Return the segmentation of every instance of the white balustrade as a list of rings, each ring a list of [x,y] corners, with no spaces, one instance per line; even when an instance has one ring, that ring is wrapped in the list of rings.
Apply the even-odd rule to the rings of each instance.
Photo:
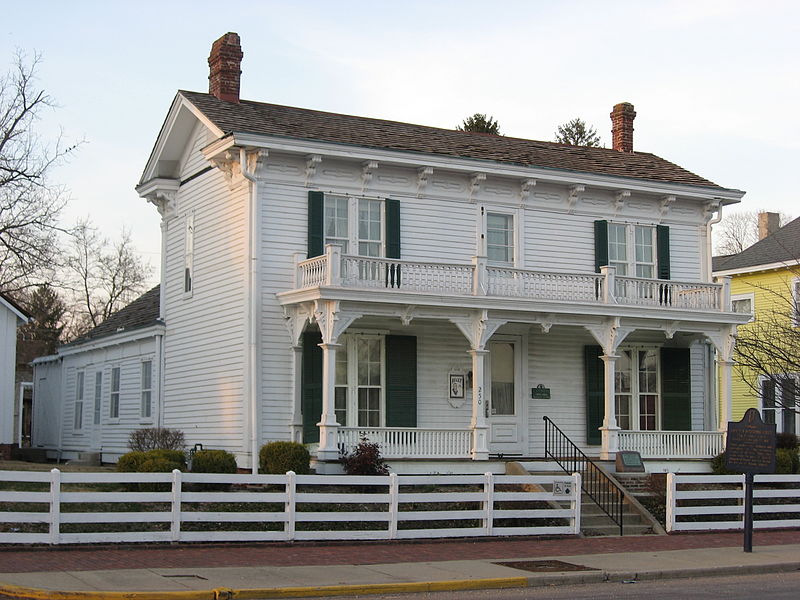
[[[377,289],[396,289],[404,291],[459,295],[471,295],[473,284],[473,266],[468,264],[454,264],[419,262],[355,256],[342,256],[341,283],[346,287]]]
[[[585,274],[542,272],[508,268],[488,267],[489,295],[573,302],[602,302],[604,278],[598,274]]]
[[[349,427],[339,427],[337,433],[338,446],[350,452],[363,438],[380,446],[381,455],[386,458],[470,458],[471,430],[447,429],[400,428],[393,427],[381,428]]]
[[[657,280],[616,276],[614,288],[614,295],[618,304],[650,306],[658,306],[668,308],[704,310],[721,310],[721,285],[691,282],[679,282],[668,280]]]
[[[623,451],[635,451],[640,453],[643,458],[711,458],[721,453],[724,449],[724,433],[717,431],[639,431],[619,430],[618,435],[618,450]]]
[[[327,275],[328,260],[326,255],[322,255],[299,262],[297,268],[297,288],[302,289],[324,285]]]

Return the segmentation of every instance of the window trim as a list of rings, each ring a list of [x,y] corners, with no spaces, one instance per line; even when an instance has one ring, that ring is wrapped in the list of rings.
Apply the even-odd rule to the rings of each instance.
[[[622,274],[617,270],[616,275],[628,278],[649,279],[647,280],[659,279],[658,246],[658,233],[656,224],[609,220],[607,223],[608,230],[607,249],[608,256],[607,261],[608,266],[617,266],[612,262],[619,264],[623,261],[612,260],[611,253],[611,230],[613,226],[618,226],[625,227],[625,245],[626,259],[624,263],[626,266],[626,274]],[[652,262],[645,262],[637,261],[636,256],[636,231],[637,227],[648,228],[651,233],[651,252]],[[644,265],[651,266],[652,270],[652,277],[641,277],[636,274],[637,265]]]
[[[644,344],[624,345],[617,350],[618,355],[625,351],[631,351],[635,357],[631,362],[631,391],[625,394],[630,398],[628,416],[630,424],[636,424],[637,428],[630,428],[625,431],[660,431],[662,427],[663,398],[662,393],[662,366],[660,346]],[[655,392],[642,392],[639,385],[640,351],[652,351],[656,359],[656,375]],[[641,423],[640,398],[643,394],[656,396],[655,417],[655,427],[651,430],[641,429]],[[617,398],[618,394],[615,381],[614,390],[614,400],[615,420],[618,411],[617,406]],[[615,362],[615,375],[619,370],[617,366],[619,362]],[[618,421],[616,426],[620,426]]]
[[[346,388],[346,407],[345,412],[348,423],[338,423],[343,427],[361,427],[368,428],[373,426],[359,425],[358,391],[361,386],[358,383],[358,341],[365,339],[376,339],[380,341],[381,382],[380,387],[380,416],[379,423],[376,427],[385,427],[387,410],[386,403],[387,398],[386,381],[386,336],[381,333],[363,332],[348,332],[340,336],[340,345],[346,348],[347,356],[347,385],[335,385],[336,388]],[[337,360],[341,351],[337,350]]]
[[[524,239],[522,235],[521,236],[523,215],[521,209],[512,207],[500,206],[480,205],[479,210],[480,227],[479,234],[479,249],[478,254],[486,257],[488,265],[493,266],[515,268],[524,268],[522,244]],[[500,215],[512,217],[512,239],[513,249],[511,262],[490,260],[488,256],[488,217],[490,213]]]
[[[151,423],[153,420],[153,381],[154,379],[153,360],[150,358],[140,361],[140,410],[139,415],[141,422]],[[145,370],[144,364],[149,363],[149,387],[145,387],[145,382],[144,378]],[[148,401],[149,415],[145,415],[143,410],[145,406],[144,400],[145,394],[149,394]]]
[[[784,411],[792,411],[778,404],[783,401],[779,399],[779,393],[783,393],[776,384],[773,388],[774,407],[764,409],[764,382],[770,382],[774,384],[774,380],[769,377],[763,375],[759,377],[759,390],[758,394],[759,410],[765,422],[769,422],[765,414],[765,410],[772,411],[774,415],[772,423],[776,425],[776,433],[783,433],[784,415]],[[796,412],[794,416],[795,435],[800,434],[800,412]],[[793,374],[792,376],[795,382],[795,393],[800,395],[800,374]]]
[[[102,399],[103,375],[103,371],[99,368],[95,373],[94,393],[93,416],[93,425],[100,425],[102,420]]]
[[[109,422],[114,423],[119,423],[121,391],[121,365],[112,365],[111,370],[109,386]],[[117,372],[116,389],[115,388],[114,373]]]
[[[361,196],[345,193],[326,192],[323,196],[323,207],[322,226],[323,246],[329,244],[341,245],[340,240],[347,239],[348,250],[342,254],[353,256],[370,256],[360,254],[360,242],[376,244],[376,240],[362,240],[359,235],[360,201],[380,202],[380,218],[379,231],[380,235],[379,246],[379,254],[376,258],[385,258],[387,248],[386,219],[386,197]],[[346,238],[339,237],[329,238],[327,234],[327,202],[333,199],[347,199],[347,225],[348,229]]]
[[[731,309],[733,312],[737,312],[733,310],[733,305],[735,301],[748,300],[750,301],[750,306],[751,310],[750,313],[751,317],[748,322],[752,322],[755,321],[755,292],[749,292],[745,293],[733,294],[731,296]],[[746,314],[745,312],[740,314]]]
[[[83,428],[83,421],[84,417],[83,412],[83,408],[85,392],[85,369],[76,371],[75,398],[73,420],[73,432],[82,432]]]
[[[792,286],[791,290],[792,294],[792,321],[793,327],[800,327],[800,277],[794,277],[792,280]]]

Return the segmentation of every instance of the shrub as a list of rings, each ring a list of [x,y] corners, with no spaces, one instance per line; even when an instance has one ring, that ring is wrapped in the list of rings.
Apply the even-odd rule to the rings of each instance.
[[[261,447],[259,455],[259,469],[261,473],[282,474],[292,471],[298,474],[308,474],[310,470],[310,454],[304,445],[294,442],[277,441],[268,443]]]
[[[182,451],[185,447],[185,441],[183,432],[179,430],[175,430],[167,428],[155,427],[136,430],[130,433],[128,444],[129,448],[134,451],[146,451],[158,449],[169,450],[178,450]]]
[[[122,472],[169,472],[175,469],[181,470],[185,469],[185,456],[182,451],[174,450],[169,450],[158,449],[146,451],[132,451],[121,456],[117,464],[117,471]]]
[[[340,456],[339,461],[343,466],[345,471],[348,475],[385,475],[389,473],[389,469],[380,453],[379,444],[368,442],[368,439],[364,437],[351,453],[344,453]]]
[[[200,450],[195,453],[192,459],[191,472],[196,473],[224,473],[233,474],[237,473],[237,465],[235,456],[231,453],[224,450]]]
[[[776,451],[776,474],[795,474],[800,473],[800,457],[796,449],[786,448],[778,448]]]
[[[776,449],[792,449],[797,450],[799,445],[799,441],[797,436],[791,433],[778,433],[776,437]]]
[[[725,452],[723,452],[711,459],[711,465],[713,474],[718,475],[727,475],[740,474],[740,471],[733,471],[726,469],[725,464]]]

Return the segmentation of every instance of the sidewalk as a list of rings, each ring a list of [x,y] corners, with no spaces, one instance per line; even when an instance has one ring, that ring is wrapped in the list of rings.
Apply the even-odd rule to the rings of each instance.
[[[719,574],[800,570],[800,531],[755,532],[753,553],[742,552],[742,533],[574,539],[513,539],[394,543],[204,545],[84,548],[0,549],[0,597],[17,598],[107,599],[124,598],[144,600],[342,596],[409,591],[453,590],[569,584],[617,580],[686,577]]]

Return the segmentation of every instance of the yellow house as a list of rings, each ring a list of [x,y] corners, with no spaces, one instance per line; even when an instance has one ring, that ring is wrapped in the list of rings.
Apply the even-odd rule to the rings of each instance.
[[[758,408],[766,422],[776,422],[778,432],[789,432],[797,434],[800,430],[800,415],[797,410],[798,405],[800,345],[800,315],[797,310],[800,303],[800,218],[794,220],[783,227],[779,227],[777,213],[760,213],[759,218],[759,241],[738,254],[713,258],[714,276],[730,277],[731,299],[734,311],[753,314],[752,321],[738,327],[737,364],[733,367],[731,409],[733,420],[739,420],[748,408]]]

